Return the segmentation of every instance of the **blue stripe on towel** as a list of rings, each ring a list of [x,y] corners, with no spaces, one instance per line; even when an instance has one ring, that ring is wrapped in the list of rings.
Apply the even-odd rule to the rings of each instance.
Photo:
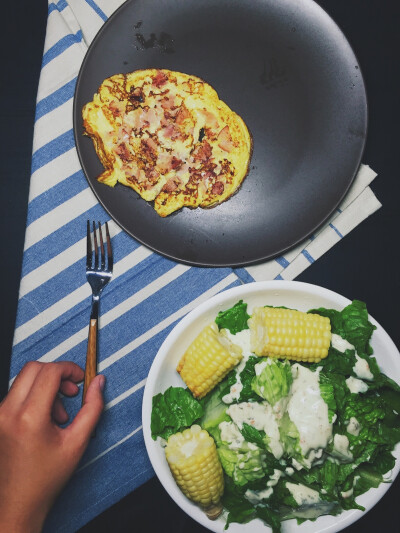
[[[36,121],[46,114],[50,112],[63,104],[72,98],[73,98],[77,79],[75,76],[73,79],[52,93],[48,96],[44,98],[37,103],[36,110],[35,119]]]
[[[66,0],[60,0],[57,2],[51,2],[48,7],[48,15],[49,15],[54,11],[56,10],[60,12],[64,10],[67,6],[68,8],[68,4]]]
[[[315,260],[311,255],[306,249],[302,250],[302,253],[307,260],[312,264],[312,263],[316,261]]]
[[[24,253],[24,263],[22,269],[22,277],[42,265],[45,262],[54,257],[71,246],[76,242],[85,237],[86,227],[87,220],[109,220],[109,216],[105,212],[100,204],[96,204],[91,208],[72,220],[66,220],[64,225],[48,235],[35,244],[29,247]]]
[[[46,144],[34,152],[32,159],[32,165],[31,170],[32,174],[40,168],[61,155],[75,147],[73,129],[71,129]]]
[[[88,185],[82,170],[80,170],[71,175],[32,200],[31,199],[27,220],[27,225],[29,225],[59,205],[73,197],[87,188]]]
[[[339,230],[338,230],[336,226],[335,226],[331,223],[329,223],[329,225],[337,234],[340,238],[343,238],[343,236]]]
[[[289,261],[283,256],[278,256],[280,257],[276,257],[275,260],[278,264],[284,268],[285,268],[289,265]]]
[[[65,51],[67,49],[75,44],[80,43],[83,37],[81,30],[80,30],[75,34],[69,34],[63,37],[48,50],[43,56],[42,64],[42,68]]]
[[[100,8],[96,3],[94,0],[85,0],[88,5],[93,9],[104,22],[106,21],[108,17],[106,15]]]

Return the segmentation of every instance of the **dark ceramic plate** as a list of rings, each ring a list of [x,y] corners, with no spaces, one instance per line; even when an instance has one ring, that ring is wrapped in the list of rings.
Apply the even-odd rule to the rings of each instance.
[[[346,38],[325,11],[311,0],[130,0],[121,6],[102,28],[92,43],[82,65],[76,88],[74,107],[75,139],[81,163],[89,183],[100,202],[111,216],[123,229],[145,245],[166,256],[189,264],[211,266],[238,266],[262,261],[282,253],[314,232],[336,209],[355,177],[364,148],[367,126],[367,107],[364,83],[357,60]],[[244,119],[253,136],[254,150],[249,173],[240,190],[227,202],[209,210],[185,208],[163,219],[132,190],[121,185],[111,188],[95,181],[102,169],[90,139],[83,136],[81,109],[92,97],[103,80],[111,75],[146,68],[165,68],[199,76],[213,86],[224,101]]]

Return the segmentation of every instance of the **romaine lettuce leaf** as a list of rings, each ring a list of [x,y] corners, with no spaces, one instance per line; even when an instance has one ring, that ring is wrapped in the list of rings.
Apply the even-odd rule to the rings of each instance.
[[[355,300],[340,312],[332,309],[319,308],[308,311],[311,313],[317,313],[323,316],[330,318],[332,332],[341,336],[354,346],[359,355],[368,355],[372,354],[372,349],[370,345],[370,340],[373,332],[376,328],[368,319],[368,312],[365,303],[358,300]]]
[[[238,402],[251,401],[259,401],[259,397],[253,390],[251,385],[252,381],[255,376],[255,372],[254,368],[256,364],[260,362],[260,358],[256,356],[250,356],[245,365],[239,376],[240,381],[242,385],[242,389],[239,397]],[[232,371],[228,376],[227,382],[229,386],[227,392],[229,392],[231,386],[235,384],[237,379],[235,371]]]
[[[250,329],[246,321],[251,317],[247,313],[247,304],[240,300],[231,308],[227,310],[219,312],[215,320],[216,324],[218,325],[219,329],[227,329],[234,335],[239,332],[245,329]]]
[[[239,486],[245,486],[250,482],[264,477],[263,462],[264,454],[260,448],[250,449],[245,441],[244,446],[239,449],[232,449],[227,445],[223,443],[217,450],[223,468],[226,474],[233,479],[234,483]]]
[[[268,358],[261,358],[259,364],[265,364],[265,365],[260,374],[255,376],[252,380],[251,385],[252,390],[262,398],[266,399],[272,407],[282,398],[288,395],[293,379],[291,370],[291,366],[288,361],[281,361]]]
[[[281,420],[279,429],[280,435],[280,439],[283,445],[286,454],[300,462],[304,459],[302,455],[300,444],[300,436],[298,430],[296,426],[291,420],[288,413],[285,412]]]
[[[192,395],[189,390],[183,388],[170,386],[164,393],[160,393],[154,396],[152,400],[151,427],[152,438],[155,440],[158,436],[167,439],[171,435],[183,429],[191,426],[195,421],[201,417],[203,413],[203,409],[201,405]]]
[[[220,442],[220,435],[219,424],[224,421],[230,421],[231,419],[226,413],[228,405],[223,402],[221,398],[222,394],[226,391],[224,385],[221,383],[200,401],[203,409],[203,415],[199,421],[199,425],[210,433],[218,445]]]

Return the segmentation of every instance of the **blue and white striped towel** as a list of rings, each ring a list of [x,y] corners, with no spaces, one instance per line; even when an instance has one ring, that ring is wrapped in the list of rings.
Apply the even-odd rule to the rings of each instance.
[[[152,361],[163,340],[177,322],[190,310],[219,291],[253,280],[293,279],[381,205],[368,186],[376,175],[368,166],[362,166],[352,188],[329,222],[309,241],[278,258],[261,265],[235,270],[226,268],[212,269],[189,267],[161,257],[135,241],[111,221],[110,225],[115,263],[113,280],[103,293],[99,337],[99,371],[107,376],[105,395],[106,406],[96,437],[91,443],[79,467],[48,519],[44,530],[53,533],[74,531],[150,478],[153,472],[145,451],[141,428],[141,405],[144,384]],[[109,219],[89,188],[80,166],[74,144],[72,125],[72,103],[77,74],[88,46],[102,24],[123,1],[116,0],[60,0],[49,3],[47,31],[38,93],[32,163],[32,172],[22,276],[11,366],[10,382],[27,361],[34,359],[42,361],[72,360],[83,366],[86,350],[90,297],[90,289],[85,278],[85,228],[87,219],[105,221]],[[72,417],[81,403],[78,398],[65,402]]]

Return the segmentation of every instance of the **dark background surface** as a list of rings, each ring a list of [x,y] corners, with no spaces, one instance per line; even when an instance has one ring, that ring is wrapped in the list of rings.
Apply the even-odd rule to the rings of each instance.
[[[400,295],[399,262],[399,214],[398,201],[400,189],[398,172],[399,136],[399,80],[398,55],[400,48],[399,28],[400,10],[398,2],[386,0],[320,0],[319,4],[326,9],[343,31],[354,48],[364,74],[369,103],[369,130],[363,162],[370,165],[379,175],[371,187],[384,206],[304,272],[297,280],[317,284],[335,291],[351,299],[356,298],[366,301],[371,315],[383,325],[398,347],[400,343],[398,303]],[[1,345],[0,370],[0,399],[7,391],[9,362],[17,304],[18,290],[21,267],[29,184],[35,102],[45,33],[47,6],[44,0],[3,3],[3,26],[1,36],[2,70],[0,82],[1,121],[0,136],[0,219],[1,253],[0,257],[1,301],[0,333]],[[157,481],[153,479],[81,529],[79,533],[117,533],[130,531],[145,532],[205,532],[206,530],[187,517],[171,500]],[[356,524],[346,529],[346,533],[357,533],[375,531],[400,532],[399,517],[400,478],[380,502]]]

